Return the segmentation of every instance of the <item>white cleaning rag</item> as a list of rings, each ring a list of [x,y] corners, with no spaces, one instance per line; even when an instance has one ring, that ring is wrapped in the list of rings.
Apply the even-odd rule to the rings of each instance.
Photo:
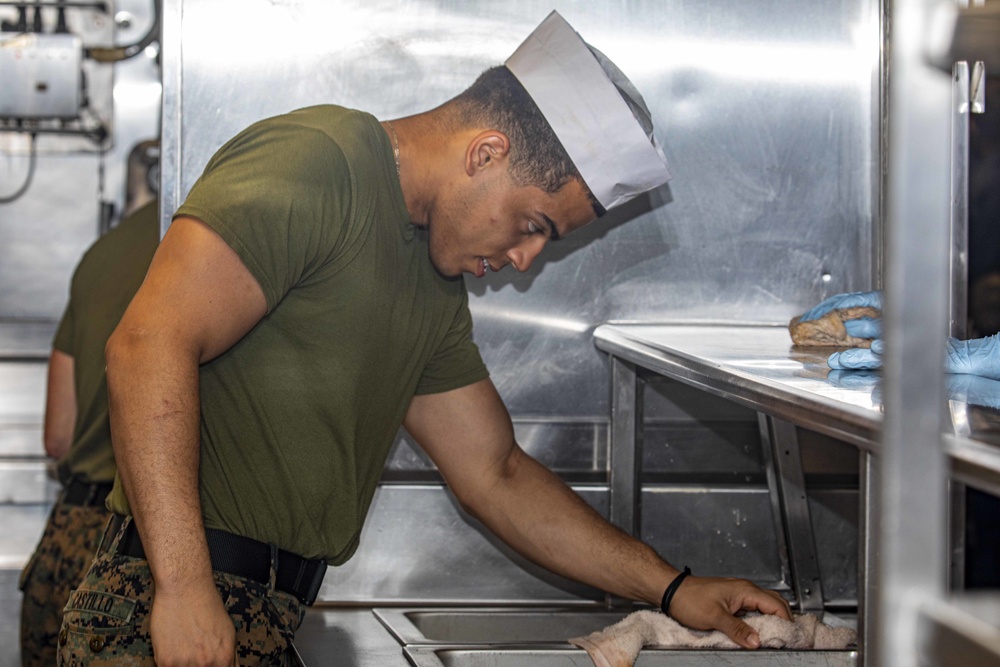
[[[635,612],[613,625],[584,637],[569,639],[570,643],[586,650],[597,667],[632,667],[641,649],[646,646],[678,648],[725,649],[739,648],[736,644],[720,631],[700,631],[688,629],[669,617],[657,611],[644,610]],[[857,634],[853,629],[845,627],[832,627],[823,623],[813,614],[793,615],[794,623],[772,615],[750,613],[742,618],[759,634],[762,648],[809,649],[844,649],[856,644]]]

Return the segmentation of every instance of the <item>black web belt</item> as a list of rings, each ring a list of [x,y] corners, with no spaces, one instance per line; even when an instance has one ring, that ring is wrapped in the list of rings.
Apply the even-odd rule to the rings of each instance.
[[[74,477],[66,486],[62,493],[61,502],[68,505],[89,507],[94,506],[104,506],[106,498],[113,486],[112,482],[98,483],[88,483]]]
[[[275,562],[276,570],[275,589],[292,595],[306,605],[312,605],[316,600],[327,566],[324,560],[310,560],[260,541],[216,529],[207,528],[206,535],[213,570],[245,578],[265,585],[269,585],[271,564]],[[134,522],[128,523],[117,549],[117,554],[143,559],[147,558]],[[115,514],[110,520],[105,543],[109,545],[127,517]]]

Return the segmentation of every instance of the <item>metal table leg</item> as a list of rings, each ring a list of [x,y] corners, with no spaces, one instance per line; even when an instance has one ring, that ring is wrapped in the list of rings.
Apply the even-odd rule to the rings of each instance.
[[[878,530],[877,490],[879,485],[878,474],[878,460],[872,453],[862,450],[859,455],[859,525],[858,626],[861,667],[875,667],[877,652],[874,647],[877,614],[874,607],[877,602],[876,541],[873,534]]]
[[[767,425],[762,434],[766,434],[765,451],[769,450],[769,467],[773,469],[776,484],[791,572],[792,582],[800,611],[807,612],[823,611],[823,593],[816,548],[801,462],[796,425],[768,416],[764,418]]]
[[[609,463],[610,481],[610,519],[612,523],[633,536],[640,537],[641,505],[641,490],[640,479],[642,459],[643,399],[643,383],[637,376],[635,366],[616,357],[612,357],[610,447]]]
[[[643,396],[643,382],[637,375],[635,366],[612,355],[611,360],[611,401],[609,470],[610,522],[636,538],[641,538],[641,487],[640,478],[642,462]],[[608,594],[605,603],[610,607],[630,607],[633,602]]]

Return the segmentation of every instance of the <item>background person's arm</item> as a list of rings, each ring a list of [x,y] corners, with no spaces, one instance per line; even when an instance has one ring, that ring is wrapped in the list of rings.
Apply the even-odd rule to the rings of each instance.
[[[112,438],[119,472],[156,584],[150,626],[156,661],[160,667],[177,664],[231,665],[234,661],[235,630],[214,585],[201,512],[198,479],[200,459],[199,365],[220,355],[247,333],[266,313],[266,300],[257,282],[225,241],[199,220],[181,217],[174,221],[157,250],[145,280],[108,343],[106,351]]]
[[[415,396],[403,425],[432,458],[463,507],[526,558],[554,572],[623,597],[659,605],[663,592],[679,571],[658,556],[654,550],[608,523],[554,474],[525,453],[515,442],[510,417],[491,381],[486,380],[446,393]],[[761,590],[748,581],[690,576],[684,580],[671,603],[671,616],[693,629],[720,629],[744,648],[759,647],[759,637],[747,624],[732,615],[742,609],[754,609],[791,619],[789,606],[777,593]]]
[[[47,455],[57,460],[61,459],[69,451],[72,441],[77,412],[74,379],[74,357],[54,348],[50,355],[48,366],[43,438],[44,447]]]

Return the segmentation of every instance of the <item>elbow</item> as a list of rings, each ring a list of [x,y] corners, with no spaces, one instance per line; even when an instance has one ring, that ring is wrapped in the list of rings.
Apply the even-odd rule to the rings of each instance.
[[[56,460],[60,460],[69,450],[71,443],[71,438],[66,434],[53,434],[45,431],[43,438],[43,444],[47,456]]]
[[[130,336],[118,326],[107,341],[104,349],[106,366],[109,373],[112,369],[120,366],[123,360],[128,354],[130,347]]]
[[[144,354],[155,345],[147,330],[128,326],[123,321],[110,336],[104,348],[107,378],[110,387],[122,373],[130,369],[137,369]]]

